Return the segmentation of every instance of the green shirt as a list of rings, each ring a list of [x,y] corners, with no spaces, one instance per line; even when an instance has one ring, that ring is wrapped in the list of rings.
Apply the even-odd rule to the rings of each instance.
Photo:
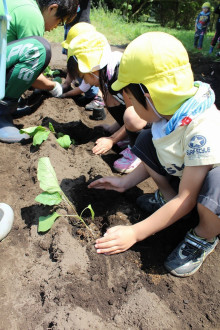
[[[44,19],[38,6],[35,0],[6,0],[8,9],[8,12],[11,17],[10,26],[9,30],[7,32],[7,42],[9,42],[23,38],[31,36],[43,36],[45,31]],[[5,15],[4,10],[3,3],[1,0],[0,5],[0,15]]]

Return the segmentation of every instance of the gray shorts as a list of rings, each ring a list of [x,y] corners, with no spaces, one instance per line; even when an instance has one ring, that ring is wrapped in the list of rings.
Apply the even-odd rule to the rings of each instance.
[[[174,189],[179,182],[179,178],[169,175],[164,169],[160,163],[156,153],[156,151],[152,141],[151,129],[144,129],[139,135],[136,140],[135,144],[132,148],[131,151],[153,170],[159,174],[167,177]],[[220,167],[216,167],[209,171],[205,179],[201,190],[198,196],[197,202],[201,204],[219,217],[220,217]]]

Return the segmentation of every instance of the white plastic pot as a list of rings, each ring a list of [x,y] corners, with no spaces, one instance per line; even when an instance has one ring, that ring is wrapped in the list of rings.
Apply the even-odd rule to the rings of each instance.
[[[0,241],[4,239],[8,234],[12,228],[12,227],[14,220],[14,213],[12,209],[9,205],[4,203],[0,203]]]

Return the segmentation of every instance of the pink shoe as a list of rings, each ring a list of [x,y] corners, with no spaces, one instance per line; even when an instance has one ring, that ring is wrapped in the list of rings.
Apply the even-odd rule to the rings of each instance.
[[[123,157],[114,162],[114,164],[113,166],[115,170],[121,173],[129,173],[133,171],[141,162],[142,161],[131,152],[130,147],[128,147],[119,154],[123,155]]]

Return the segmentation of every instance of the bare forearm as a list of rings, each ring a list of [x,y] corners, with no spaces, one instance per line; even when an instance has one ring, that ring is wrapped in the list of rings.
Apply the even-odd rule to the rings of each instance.
[[[135,186],[141,182],[149,178],[149,175],[143,162],[135,169],[135,170],[128,174],[122,177],[123,183],[123,185],[125,189],[126,190]]]
[[[115,144],[119,141],[120,141],[125,138],[126,134],[126,130],[124,124],[122,127],[109,137],[112,139],[113,143],[114,144]]]
[[[157,211],[143,221],[132,226],[135,232],[136,240],[140,241],[164,229],[168,227],[184,216],[190,212],[195,205],[197,201],[192,201],[189,196],[185,199],[181,199],[178,197],[176,197],[167,203]]]
[[[42,74],[40,74],[40,75],[35,81],[32,85],[32,87],[36,88],[37,89],[52,91],[55,86],[55,82],[48,79]]]
[[[78,87],[74,88],[74,89],[67,92],[62,95],[62,97],[69,98],[82,94],[82,92],[79,87]]]

